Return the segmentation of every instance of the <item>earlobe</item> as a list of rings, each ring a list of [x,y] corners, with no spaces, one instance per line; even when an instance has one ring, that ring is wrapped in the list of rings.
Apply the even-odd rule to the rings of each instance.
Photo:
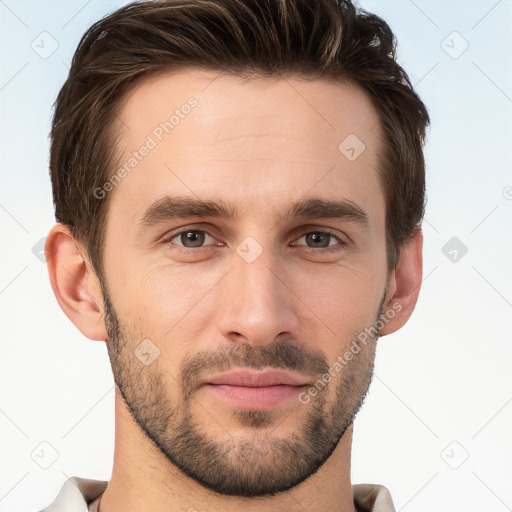
[[[405,243],[401,249],[399,263],[391,275],[388,290],[387,296],[384,303],[382,314],[386,320],[380,332],[381,337],[393,333],[403,327],[410,317],[415,307],[418,298],[422,280],[422,255],[423,237],[421,228],[418,228],[412,238]]]
[[[45,255],[49,274],[50,282],[56,298],[61,308],[66,315],[85,336],[94,340],[106,340],[107,336],[103,318],[103,307],[100,290],[99,282],[88,261],[83,255],[84,251],[79,250],[79,244],[72,235],[68,227],[58,222],[51,229],[47,236],[45,247]]]

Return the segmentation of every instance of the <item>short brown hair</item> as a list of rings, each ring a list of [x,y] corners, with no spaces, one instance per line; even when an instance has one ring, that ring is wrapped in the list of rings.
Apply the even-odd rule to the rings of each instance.
[[[365,11],[348,0],[163,0],[130,3],[98,21],[87,30],[77,47],[68,76],[56,99],[51,134],[50,167],[56,220],[69,226],[74,237],[84,245],[95,271],[101,280],[103,276],[102,251],[105,233],[108,198],[98,200],[93,191],[104,184],[116,170],[116,118],[129,91],[142,80],[157,73],[193,67],[214,70],[235,76],[298,76],[306,79],[351,80],[368,94],[380,117],[385,138],[379,166],[386,202],[386,242],[388,271],[396,267],[403,243],[411,238],[423,220],[425,201],[425,165],[423,151],[426,128],[430,122],[427,109],[415,92],[405,71],[396,61],[396,39],[388,24],[378,16]]]

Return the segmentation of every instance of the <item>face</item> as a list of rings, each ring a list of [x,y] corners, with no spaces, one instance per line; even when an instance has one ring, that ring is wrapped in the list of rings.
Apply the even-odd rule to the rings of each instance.
[[[107,229],[103,260],[106,282],[102,284],[109,353],[116,383],[133,418],[170,463],[207,488],[223,494],[250,497],[268,495],[294,487],[316,472],[335,450],[343,434],[352,423],[371,382],[377,334],[354,347],[354,341],[381,316],[387,286],[384,195],[377,169],[382,134],[377,114],[362,90],[348,83],[257,78],[246,82],[204,71],[191,70],[150,78],[131,93],[120,115],[120,148],[125,175],[110,188]],[[300,385],[253,389],[208,383],[216,376],[237,369],[255,370],[280,369],[294,375]],[[362,145],[354,146],[355,135],[365,147],[355,160],[344,139],[359,153]]]

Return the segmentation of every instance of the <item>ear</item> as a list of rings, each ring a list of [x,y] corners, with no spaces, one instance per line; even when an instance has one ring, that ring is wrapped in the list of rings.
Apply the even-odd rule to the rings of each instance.
[[[61,308],[66,315],[85,336],[93,340],[108,340],[103,316],[104,311],[99,281],[88,260],[85,256],[85,250],[73,236],[69,228],[62,223],[58,223],[51,228],[47,236],[45,246],[45,254],[51,285],[56,298]]]
[[[387,294],[384,303],[382,314],[386,320],[380,332],[381,337],[382,336],[398,331],[407,322],[413,311],[417,301],[422,281],[422,255],[423,237],[421,228],[418,228],[413,237],[404,244],[401,250],[398,265],[392,272],[390,277]]]

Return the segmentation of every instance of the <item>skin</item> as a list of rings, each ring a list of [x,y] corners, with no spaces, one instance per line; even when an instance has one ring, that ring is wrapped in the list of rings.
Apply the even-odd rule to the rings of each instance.
[[[149,134],[193,95],[199,104],[110,192],[104,261],[106,283],[99,283],[83,248],[63,225],[57,224],[48,233],[46,251],[51,284],[61,308],[82,333],[90,339],[106,341],[116,384],[115,412],[116,424],[113,474],[101,501],[101,512],[162,511],[355,511],[350,480],[350,465],[353,421],[370,385],[378,336],[373,336],[315,397],[305,404],[295,399],[265,411],[232,408],[200,386],[202,380],[238,366],[284,368],[314,384],[350,347],[352,340],[392,308],[396,313],[381,326],[380,337],[396,331],[406,323],[415,306],[421,284],[422,264],[422,231],[404,245],[397,269],[387,273],[385,242],[385,201],[378,171],[378,153],[382,147],[382,131],[377,112],[364,92],[352,83],[259,78],[245,82],[209,71],[188,70],[149,78],[131,92],[120,116],[122,163],[143,144]],[[148,205],[167,194],[232,203],[239,216],[235,219],[206,218],[172,219],[141,229],[137,225]],[[352,201],[367,213],[368,229],[349,219],[284,219],[291,202],[309,197]],[[337,147],[351,133],[365,143],[365,152],[350,162]],[[145,338],[161,351],[150,365],[143,365],[134,353]],[[263,251],[249,264],[235,249],[250,235]],[[204,241],[196,245],[179,236],[162,243],[182,228]],[[322,245],[304,234],[327,230],[334,235]],[[185,246],[198,252],[190,255],[179,251]],[[322,252],[326,246],[339,248],[332,253]]]

